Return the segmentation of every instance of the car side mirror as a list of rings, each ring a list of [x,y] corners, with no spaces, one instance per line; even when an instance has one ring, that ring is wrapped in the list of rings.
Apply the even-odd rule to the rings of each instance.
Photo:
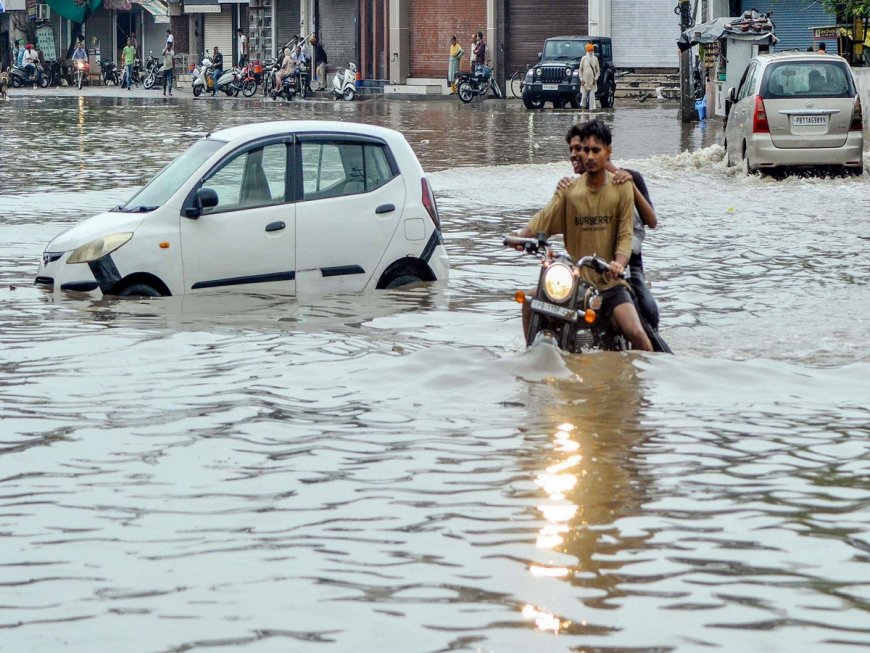
[[[192,219],[196,219],[201,216],[205,209],[217,206],[219,202],[219,198],[217,193],[214,189],[206,187],[202,187],[197,190],[193,200],[193,206],[185,208],[185,216]]]
[[[538,62],[542,60],[542,52],[538,52],[537,55]]]
[[[729,100],[732,104],[737,102],[737,91],[736,87],[731,87],[729,90],[728,98]]]

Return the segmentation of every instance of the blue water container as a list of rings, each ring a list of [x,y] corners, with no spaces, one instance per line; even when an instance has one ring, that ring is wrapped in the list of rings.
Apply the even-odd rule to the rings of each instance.
[[[698,114],[700,121],[706,121],[706,98],[695,101],[695,108]]]

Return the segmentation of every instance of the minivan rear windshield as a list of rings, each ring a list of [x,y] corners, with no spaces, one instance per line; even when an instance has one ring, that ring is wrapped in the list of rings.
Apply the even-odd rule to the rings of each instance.
[[[772,64],[767,69],[761,85],[761,96],[765,99],[818,98],[848,98],[855,97],[856,91],[845,63],[836,61],[824,61],[824,55],[818,55],[818,61],[788,61]]]
[[[131,212],[146,212],[158,208],[171,198],[175,193],[203,163],[219,149],[224,146],[227,142],[208,138],[204,138],[199,140],[165,167],[132,198],[124,205],[117,208],[118,211]]]
[[[542,59],[556,60],[561,59],[565,60],[578,59],[582,58],[585,53],[585,42],[580,40],[547,40],[545,44]]]

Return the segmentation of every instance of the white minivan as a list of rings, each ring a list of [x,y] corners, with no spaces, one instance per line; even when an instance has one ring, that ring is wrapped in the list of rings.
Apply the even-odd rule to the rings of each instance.
[[[413,282],[446,280],[449,268],[434,194],[412,149],[400,132],[369,125],[326,121],[281,121],[241,126],[215,132],[198,141],[162,170],[126,204],[91,218],[58,235],[44,251],[35,282],[54,289],[126,296],[165,296],[207,292],[229,288],[285,294],[323,294],[399,287]]]

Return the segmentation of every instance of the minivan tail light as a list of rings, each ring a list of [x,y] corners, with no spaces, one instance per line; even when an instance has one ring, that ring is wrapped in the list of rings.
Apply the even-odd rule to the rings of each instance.
[[[764,101],[760,95],[756,95],[754,118],[753,119],[753,133],[768,133],[770,131],[765,109]]]
[[[853,109],[850,127],[850,131],[856,131],[863,132],[863,115],[860,97],[856,97]]]
[[[425,176],[422,180],[422,203],[429,215],[435,225],[436,229],[440,230],[440,220],[437,205],[434,194]]]

